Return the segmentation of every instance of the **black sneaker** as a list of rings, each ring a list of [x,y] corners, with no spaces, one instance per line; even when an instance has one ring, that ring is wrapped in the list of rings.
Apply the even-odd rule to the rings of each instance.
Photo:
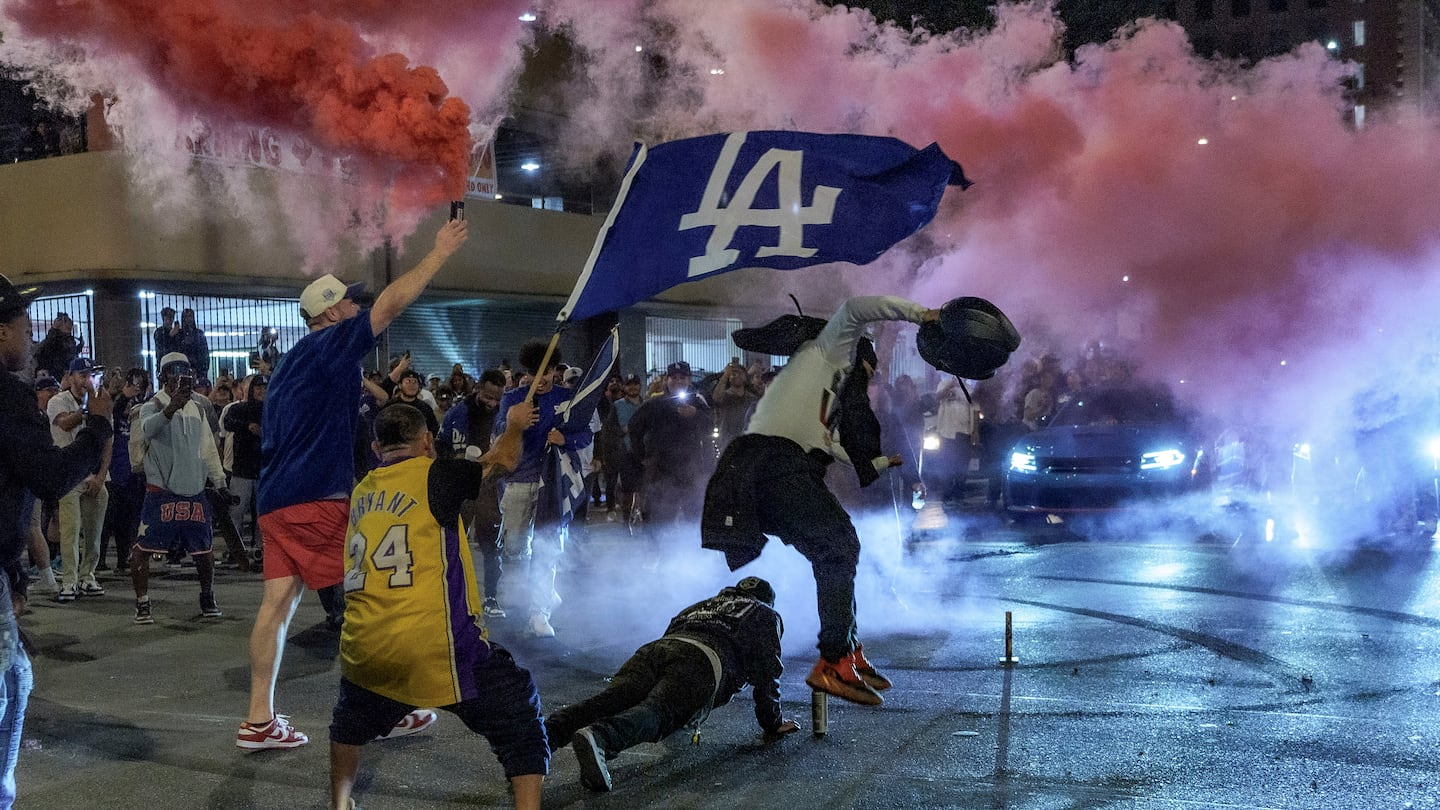
[[[136,601],[136,610],[133,622],[140,625],[146,625],[153,624],[153,619],[151,611],[151,603],[148,598]]]
[[[571,739],[571,746],[575,753],[579,765],[581,785],[588,789],[605,793],[612,789],[612,779],[607,767],[605,754],[589,727],[585,727],[576,732]]]
[[[218,618],[224,616],[216,602],[213,592],[202,592],[200,598],[201,616],[208,618]]]

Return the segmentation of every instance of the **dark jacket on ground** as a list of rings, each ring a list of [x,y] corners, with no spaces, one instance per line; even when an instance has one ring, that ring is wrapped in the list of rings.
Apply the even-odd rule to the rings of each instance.
[[[712,708],[724,705],[747,683],[754,688],[755,717],[762,730],[773,733],[780,725],[779,679],[783,671],[780,642],[783,631],[782,618],[773,608],[735,588],[724,588],[718,595],[686,608],[672,619],[666,631],[666,636],[679,636],[696,640],[713,649],[721,660],[723,676],[716,690]]]

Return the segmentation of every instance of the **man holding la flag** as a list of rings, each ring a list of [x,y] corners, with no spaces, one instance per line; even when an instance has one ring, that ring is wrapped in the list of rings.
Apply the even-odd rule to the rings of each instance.
[[[796,269],[836,261],[866,264],[931,221],[948,185],[970,186],[961,169],[934,144],[919,150],[893,138],[769,131],[718,134],[635,149],[615,205],[560,320],[577,319],[630,305],[686,281],[744,268]],[[806,681],[813,688],[858,703],[878,706],[889,681],[868,661],[856,633],[854,581],[861,542],[848,515],[824,484],[824,469],[835,458],[883,470],[893,460],[875,452],[880,437],[842,426],[875,425],[852,412],[869,408],[864,396],[844,389],[843,381],[868,379],[868,374],[849,374],[868,322],[888,320],[920,324],[918,346],[923,357],[941,371],[973,379],[989,378],[1020,342],[1005,314],[984,299],[959,298],[936,310],[899,297],[851,298],[830,320],[789,316],[735,338],[742,349],[761,353],[794,355],[763,397],[746,433],[727,448],[708,486],[702,528],[703,546],[723,551],[732,570],[757,559],[768,535],[776,536],[808,558],[816,576],[820,659]]]

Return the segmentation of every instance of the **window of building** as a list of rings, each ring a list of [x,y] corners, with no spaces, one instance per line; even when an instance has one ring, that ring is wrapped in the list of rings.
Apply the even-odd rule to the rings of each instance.
[[[1249,17],[1251,8],[1250,0],[1231,0],[1230,6],[1231,16],[1237,18]]]
[[[1354,47],[1362,47],[1365,45],[1365,20],[1354,20],[1352,26],[1352,34]]]
[[[1365,89],[1365,67],[1364,63],[1357,63],[1355,67],[1354,81],[1356,91]]]
[[[146,366],[153,371],[158,359],[155,354],[154,333],[162,322],[161,311],[167,307],[175,309],[175,323],[180,323],[184,309],[194,309],[197,326],[204,332],[209,352],[209,368],[195,370],[214,380],[221,368],[229,368],[237,377],[248,373],[250,354],[258,348],[262,329],[273,328],[277,330],[279,351],[284,352],[308,332],[300,317],[298,299],[263,299],[183,295],[141,290],[138,294],[141,304],[142,355]]]
[[[1357,104],[1354,108],[1354,121],[1356,129],[1361,129],[1365,126],[1366,109],[1365,105],[1361,104]]]
[[[1195,0],[1195,13],[1197,20],[1204,21],[1212,20],[1214,16],[1213,0]]]

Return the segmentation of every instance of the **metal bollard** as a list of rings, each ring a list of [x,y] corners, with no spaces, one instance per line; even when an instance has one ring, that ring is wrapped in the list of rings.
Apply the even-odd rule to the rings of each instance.
[[[1003,666],[1012,666],[1018,663],[1019,659],[1013,653],[1013,616],[1012,612],[1007,610],[1005,613],[1005,634],[1004,638],[1005,650],[1005,656],[999,663]]]
[[[827,693],[819,691],[812,691],[811,709],[812,729],[813,736],[818,737],[825,736],[828,732],[828,718]]]

